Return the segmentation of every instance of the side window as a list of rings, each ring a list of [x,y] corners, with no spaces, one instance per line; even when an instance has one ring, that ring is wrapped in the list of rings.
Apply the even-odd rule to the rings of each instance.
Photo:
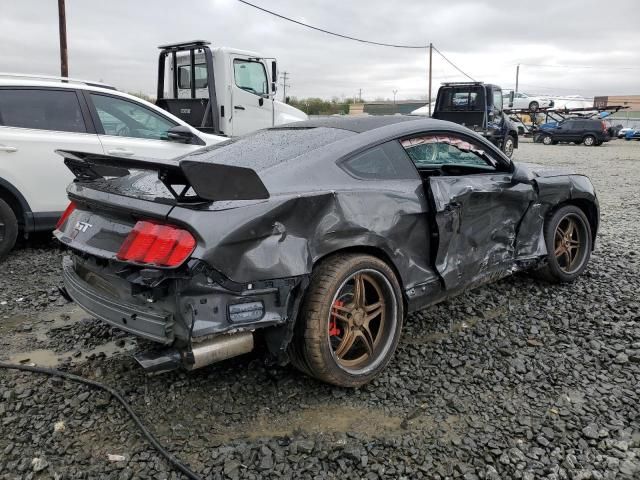
[[[177,124],[145,107],[130,101],[109,96],[91,93],[90,95],[105,133],[109,135],[147,139],[157,139],[166,140],[168,130]]]
[[[562,128],[568,130],[576,128],[576,122],[574,121],[567,121],[561,124]]]
[[[234,67],[235,84],[241,89],[257,95],[263,95],[268,93],[267,89],[268,85],[266,71],[262,63],[253,61],[239,60],[235,59],[233,63]]]
[[[394,179],[417,179],[415,170],[411,165],[401,147],[397,141],[393,141],[370,149],[356,155],[342,162],[340,166],[355,177],[368,180],[383,179],[387,180]]]
[[[418,169],[431,169],[438,168],[444,165],[466,165],[475,166],[489,170],[494,170],[493,166],[486,156],[484,151],[481,146],[451,135],[425,135],[402,140],[401,143],[412,161]]]
[[[86,128],[77,96],[74,91],[60,90],[12,89],[0,89],[0,113],[2,120],[2,124],[6,126],[57,131],[87,133]]]
[[[183,65],[178,67],[178,88],[183,89],[191,89],[191,65]],[[205,63],[194,64],[195,70],[195,88],[197,89],[206,88],[207,84],[207,71]]]
[[[493,90],[493,102],[494,108],[498,110],[502,110],[503,108],[503,100],[502,91],[500,90]]]

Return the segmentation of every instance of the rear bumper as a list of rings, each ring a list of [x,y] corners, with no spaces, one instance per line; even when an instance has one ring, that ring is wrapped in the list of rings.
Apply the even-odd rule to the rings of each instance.
[[[172,314],[155,308],[146,308],[111,297],[99,291],[80,278],[74,269],[73,261],[69,256],[63,258],[63,274],[64,284],[68,294],[76,303],[93,316],[123,330],[143,338],[168,345],[174,342],[174,320]]]
[[[192,260],[179,271],[173,270],[148,269],[72,254],[63,258],[63,277],[66,290],[70,297],[87,312],[111,325],[135,335],[182,351],[192,349],[217,337],[263,329],[270,330],[270,349],[275,353],[285,349],[304,288],[306,277],[296,277],[259,281],[248,284],[239,284],[226,279],[199,260]]]

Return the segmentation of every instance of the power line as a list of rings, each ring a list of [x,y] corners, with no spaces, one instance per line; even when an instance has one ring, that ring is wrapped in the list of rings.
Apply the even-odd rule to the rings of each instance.
[[[475,82],[476,80],[462,70],[451,61],[434,46],[433,49],[446,61],[453,67],[462,74],[471,80]]]
[[[571,65],[549,64],[535,64],[519,63],[522,65],[532,67],[541,67],[545,68],[549,67],[554,68],[567,68],[590,69],[594,69],[617,70],[633,70],[640,69],[640,67],[626,66],[605,66],[583,65]]]
[[[412,45],[392,44],[367,40],[354,37],[334,32],[304,23],[277,13],[261,7],[244,0],[237,0],[241,3],[282,19],[305,27],[331,35],[355,41],[362,43],[395,48],[416,49],[427,49],[429,45]]]

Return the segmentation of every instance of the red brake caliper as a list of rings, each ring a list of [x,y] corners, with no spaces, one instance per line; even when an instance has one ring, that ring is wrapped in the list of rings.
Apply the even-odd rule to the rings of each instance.
[[[336,300],[332,308],[333,312],[332,313],[331,319],[329,323],[329,336],[336,336],[340,335],[341,331],[337,324],[336,312],[335,311],[336,307],[342,307],[344,304],[344,302],[340,300]]]

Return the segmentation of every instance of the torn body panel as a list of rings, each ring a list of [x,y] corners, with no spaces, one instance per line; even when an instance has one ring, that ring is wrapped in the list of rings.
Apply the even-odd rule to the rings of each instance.
[[[519,227],[529,206],[535,199],[535,192],[531,185],[512,183],[510,174],[484,174],[471,177],[430,177],[429,181],[434,201],[439,234],[439,243],[436,258],[436,268],[442,277],[447,290],[457,290],[469,284],[474,284],[496,272],[512,270],[517,259],[516,249]]]

